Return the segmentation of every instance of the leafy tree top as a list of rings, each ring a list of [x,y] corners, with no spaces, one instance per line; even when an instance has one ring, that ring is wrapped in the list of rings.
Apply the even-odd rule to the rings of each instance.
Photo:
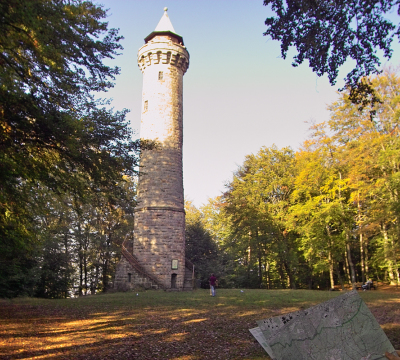
[[[118,191],[116,184],[122,180],[123,174],[133,174],[137,163],[136,151],[139,143],[131,141],[131,132],[125,115],[127,110],[116,112],[100,107],[107,102],[94,99],[94,93],[108,90],[120,69],[104,64],[104,60],[114,58],[122,48],[119,42],[122,38],[116,29],[108,29],[108,23],[102,20],[108,15],[104,9],[90,1],[74,0],[9,0],[0,2],[0,238],[26,239],[32,224],[27,202],[35,200],[28,194],[39,186],[58,193],[67,191],[82,196],[87,192],[108,190],[109,194]]]
[[[112,81],[119,72],[118,67],[109,67],[102,62],[107,58],[114,58],[122,48],[119,42],[122,38],[116,29],[107,30],[107,22],[101,21],[107,15],[105,10],[89,1],[73,0],[18,0],[0,2],[0,154],[2,162],[11,170],[3,174],[3,184],[16,183],[23,179],[39,181],[53,189],[64,183],[76,188],[79,178],[73,185],[64,175],[69,172],[80,172],[82,178],[90,177],[91,181],[106,183],[122,170],[131,170],[136,161],[129,153],[137,147],[129,141],[131,134],[125,119],[126,110],[119,113],[97,108],[103,102],[94,100],[93,92],[105,91],[113,86]]]
[[[298,53],[294,57],[292,65],[297,66],[307,59],[312,70],[319,76],[327,74],[332,86],[336,83],[339,69],[349,58],[356,62],[355,67],[346,75],[346,87],[352,88],[351,97],[353,102],[364,106],[368,103],[365,99],[373,93],[373,87],[367,82],[360,82],[360,78],[379,73],[380,60],[377,53],[378,49],[382,50],[385,57],[390,58],[392,54],[391,44],[394,37],[400,35],[400,28],[396,26],[384,16],[400,3],[399,0],[265,0],[264,5],[270,5],[277,16],[266,18],[267,31],[263,35],[269,35],[273,39],[281,42],[281,57],[286,58],[289,47],[294,46]],[[374,103],[379,100],[373,97],[370,102]]]
[[[59,108],[67,111],[73,106],[76,112],[76,105],[80,102],[80,98],[88,96],[90,91],[103,91],[112,86],[111,81],[120,70],[116,67],[112,68],[102,63],[105,58],[113,58],[122,47],[119,43],[121,37],[116,29],[107,30],[107,23],[100,20],[106,17],[106,11],[90,2],[77,0],[70,1],[58,0],[54,1],[44,0],[1,1],[0,8],[0,48],[1,80],[3,89],[16,94],[22,92],[39,97],[43,105],[54,106],[56,103]],[[102,39],[99,38],[106,33]]]

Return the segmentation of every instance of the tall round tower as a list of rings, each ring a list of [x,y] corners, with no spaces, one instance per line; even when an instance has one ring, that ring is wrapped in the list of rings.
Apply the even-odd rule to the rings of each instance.
[[[165,8],[164,13],[155,30],[145,38],[145,45],[138,50],[138,64],[143,74],[142,111],[140,136],[142,140],[151,140],[157,144],[153,150],[145,150],[141,153],[137,200],[138,204],[135,214],[135,230],[133,246],[133,253],[146,272],[153,275],[163,287],[180,289],[184,288],[185,268],[185,221],[182,164],[183,116],[183,77],[189,65],[189,54],[184,45],[182,37],[175,32]]]

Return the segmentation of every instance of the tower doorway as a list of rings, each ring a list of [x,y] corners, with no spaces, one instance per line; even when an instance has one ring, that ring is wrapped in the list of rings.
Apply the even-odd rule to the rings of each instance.
[[[171,288],[174,289],[176,288],[176,284],[177,274],[173,273],[172,275],[171,273]]]

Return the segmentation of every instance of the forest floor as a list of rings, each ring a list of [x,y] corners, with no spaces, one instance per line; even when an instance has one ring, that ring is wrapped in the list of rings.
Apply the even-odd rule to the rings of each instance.
[[[339,295],[341,291],[277,290],[257,290],[217,289],[217,297],[211,297],[208,290],[201,289],[191,292],[146,291],[135,293],[120,293],[86,296],[74,299],[50,300],[31,298],[21,298],[9,300],[0,300],[0,359],[133,359],[137,360],[170,359],[177,360],[222,359],[270,359],[248,330],[257,326],[256,321],[262,319],[309,307]],[[379,286],[378,290],[358,291],[395,347],[400,349],[400,288],[385,286]]]

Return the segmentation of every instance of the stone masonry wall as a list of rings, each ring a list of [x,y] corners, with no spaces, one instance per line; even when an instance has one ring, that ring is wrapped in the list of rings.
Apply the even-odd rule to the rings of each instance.
[[[156,289],[159,287],[155,283],[148,278],[138,273],[128,261],[123,257],[122,257],[120,262],[118,263],[116,271],[116,275],[114,283],[115,288],[120,291],[125,291],[137,289]]]
[[[185,234],[184,230],[185,222],[185,216],[183,212],[173,211],[166,209],[154,210],[147,209],[135,212],[135,223],[134,254],[146,271],[156,276],[166,289],[171,288],[171,276],[176,273],[176,288],[179,289],[183,288],[185,275]],[[178,260],[178,269],[172,269],[172,260]]]
[[[187,69],[189,62],[189,55],[185,47],[167,39],[161,36],[157,36],[139,49],[138,58],[138,64],[143,73],[141,138],[155,141],[157,145],[156,149],[143,151],[141,155],[138,191],[138,205],[135,212],[135,230],[133,246],[133,253],[145,270],[155,276],[167,289],[172,288],[183,289],[185,274],[185,220],[182,163],[183,117],[183,76]],[[172,260],[177,260],[178,268],[172,269]]]

